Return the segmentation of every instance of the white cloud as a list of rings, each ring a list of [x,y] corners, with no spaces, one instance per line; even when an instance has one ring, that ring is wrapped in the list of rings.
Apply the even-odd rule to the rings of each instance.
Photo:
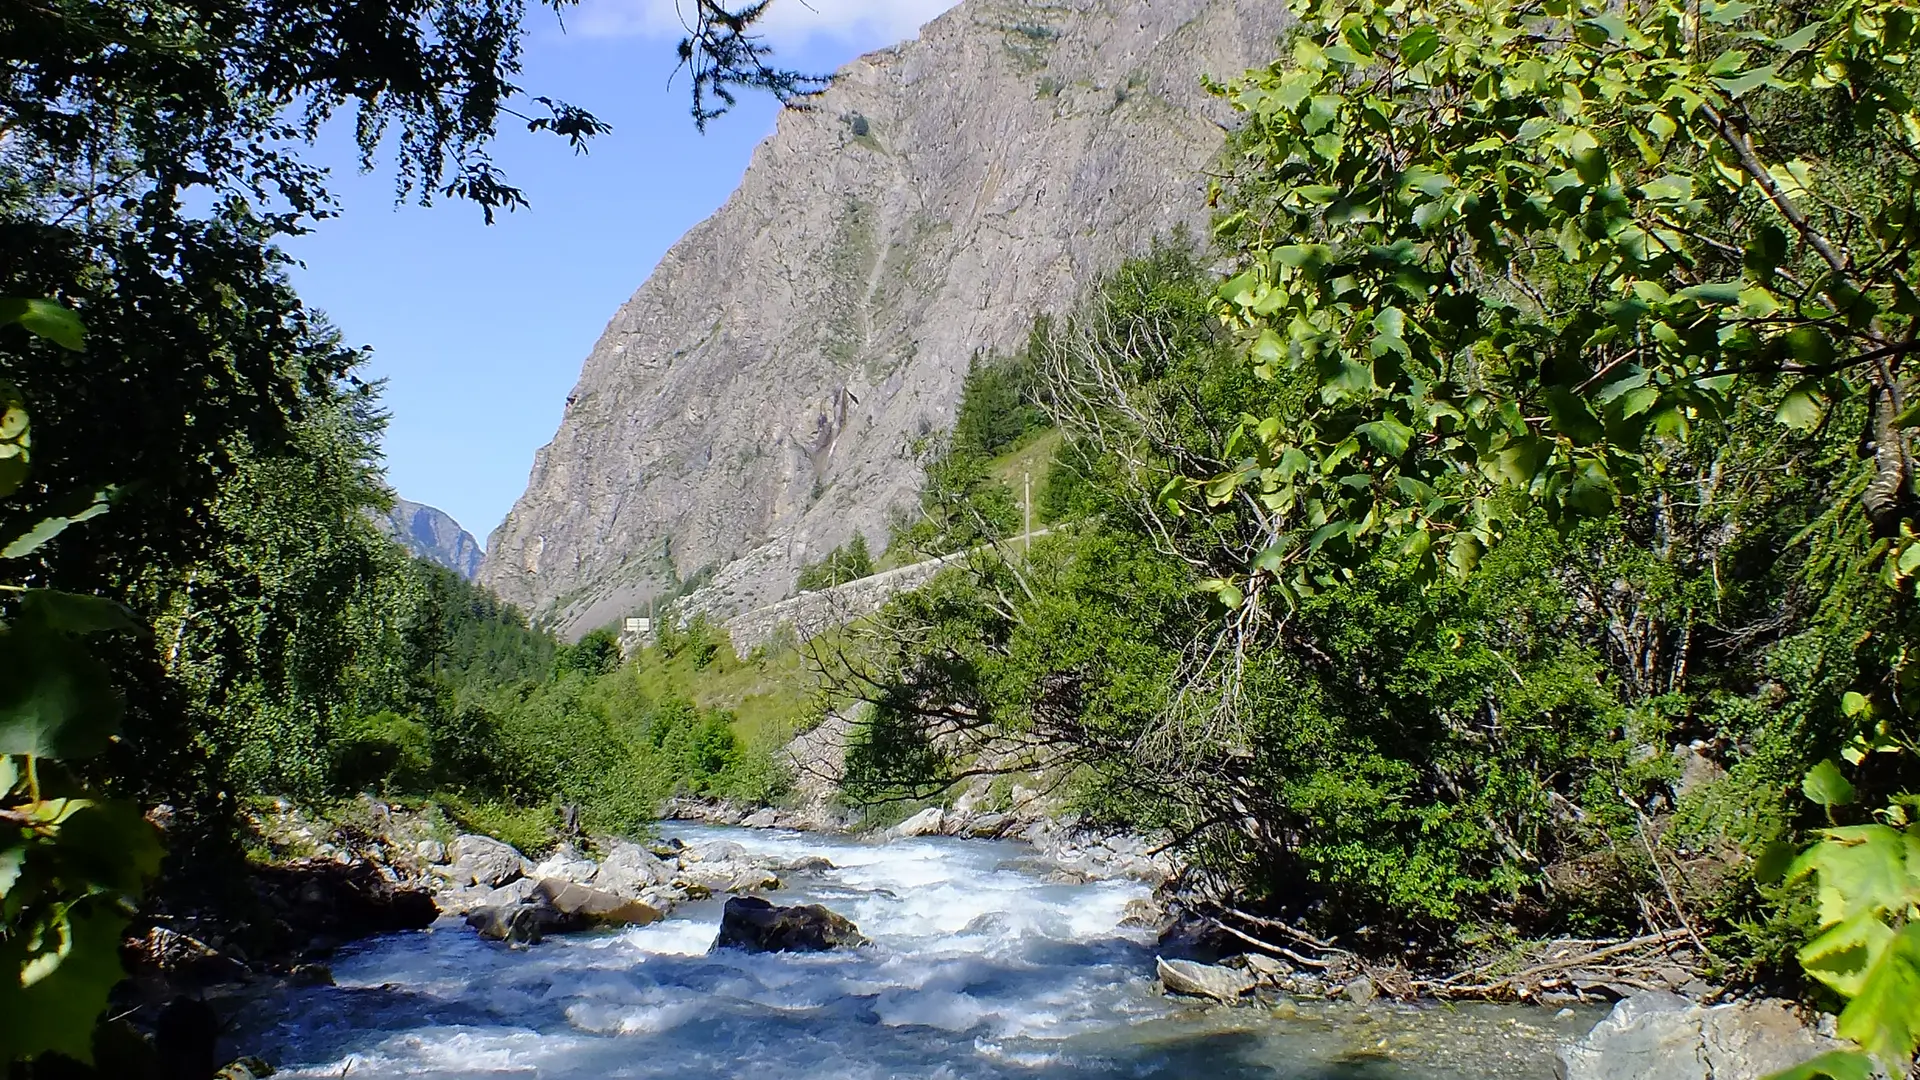
[[[833,38],[864,43],[896,42],[914,35],[920,26],[956,4],[957,0],[775,0],[758,28],[774,46],[793,50],[815,38]],[[568,25],[591,36],[642,36],[679,37],[685,33],[680,8],[691,10],[691,0],[583,0],[579,8],[568,16]]]

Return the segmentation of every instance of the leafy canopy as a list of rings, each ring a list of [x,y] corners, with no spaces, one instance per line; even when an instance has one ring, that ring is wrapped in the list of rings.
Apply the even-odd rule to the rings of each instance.
[[[1439,2],[1305,0],[1292,58],[1219,89],[1247,119],[1236,145],[1238,210],[1217,225],[1241,269],[1220,291],[1220,310],[1262,373],[1305,371],[1316,393],[1299,424],[1249,415],[1231,469],[1203,480],[1176,479],[1164,494],[1177,503],[1223,504],[1245,492],[1269,515],[1276,543],[1252,573],[1290,598],[1384,543],[1427,573],[1469,571],[1514,518],[1506,492],[1523,492],[1561,524],[1608,514],[1624,499],[1661,482],[1653,447],[1725,416],[1743,393],[1775,393],[1779,422],[1806,429],[1858,379],[1874,394],[1876,474],[1862,498],[1883,528],[1896,528],[1912,466],[1895,429],[1908,421],[1893,366],[1915,349],[1913,268],[1920,131],[1906,66],[1916,9],[1901,0],[1842,0],[1792,7],[1739,0],[1653,0],[1624,7],[1590,0]]]

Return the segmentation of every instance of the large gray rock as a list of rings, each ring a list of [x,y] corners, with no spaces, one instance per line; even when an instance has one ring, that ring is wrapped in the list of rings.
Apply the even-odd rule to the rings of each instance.
[[[1231,1004],[1256,987],[1256,979],[1246,973],[1227,968],[1178,959],[1157,958],[1156,964],[1157,972],[1165,990],[1170,993],[1208,998]]]
[[[916,837],[940,834],[945,811],[937,807],[929,807],[911,816],[894,827],[892,831],[895,835],[903,837]]]
[[[542,937],[542,919],[537,908],[529,904],[504,906],[483,906],[468,913],[465,918],[468,925],[474,929],[485,939],[503,942],[513,947],[522,948],[538,943]]]
[[[528,876],[543,880],[554,879],[581,884],[589,883],[595,878],[600,868],[598,863],[582,855],[570,846],[563,845],[558,851],[532,868]]]
[[[489,887],[499,887],[523,876],[530,867],[519,851],[506,843],[490,837],[469,834],[457,837],[448,850],[452,862],[447,872],[456,885],[481,885]]]
[[[783,112],[728,204],[679,242],[611,321],[587,359],[554,440],[536,455],[526,492],[489,541],[480,579],[506,599],[574,634],[634,613],[703,566],[719,570],[685,605],[725,618],[778,600],[792,588],[798,568],[859,533],[883,543],[890,508],[916,505],[920,471],[901,460],[900,447],[952,423],[970,358],[978,350],[1009,351],[1025,341],[1034,313],[1058,307],[1180,222],[1205,235],[1207,175],[1232,114],[1202,89],[1200,75],[1232,76],[1275,59],[1288,6],[1271,0],[1071,0],[1010,8],[1001,0],[967,0],[923,28],[919,39],[854,60],[808,110]]]
[[[1562,1080],[1757,1080],[1844,1045],[1810,1031],[1785,1001],[1766,1001],[1706,1007],[1674,994],[1646,993],[1623,999],[1585,1038],[1559,1051],[1558,1072]]]
[[[672,876],[672,871],[662,860],[646,849],[635,844],[622,842],[615,845],[588,883],[601,890],[625,897],[637,898],[649,888],[666,884]]]
[[[734,841],[717,840],[685,848],[680,855],[682,863],[709,863],[742,862],[748,859],[748,851],[744,846]]]
[[[630,899],[573,882],[557,879],[546,879],[539,883],[531,897],[533,904],[542,910],[543,928],[550,932],[563,932],[613,926],[645,926],[659,921],[666,914],[661,909],[638,899]]]
[[[752,952],[794,951],[809,952],[868,945],[868,941],[852,922],[820,905],[776,906],[758,897],[735,897],[726,902],[719,932],[712,949],[737,948]]]

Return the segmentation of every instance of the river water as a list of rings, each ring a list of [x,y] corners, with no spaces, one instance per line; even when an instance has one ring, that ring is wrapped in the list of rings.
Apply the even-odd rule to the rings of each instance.
[[[1071,1076],[1228,1080],[1245,1077],[1327,1080],[1548,1080],[1553,1045],[1589,1028],[1597,1017],[1485,1006],[1454,1008],[1305,1003],[1282,1018],[1263,1006],[1209,1008],[1162,996],[1154,979],[1152,939],[1119,926],[1127,901],[1147,894],[1138,883],[1051,884],[1018,844],[933,838],[881,842],[698,826],[666,828],[689,843],[731,839],[758,856],[825,855],[838,869],[793,880],[774,902],[820,902],[853,920],[875,943],[872,948],[813,955],[708,953],[721,916],[718,900],[685,906],[663,923],[622,932],[555,939],[516,953],[456,926],[373,939],[340,954],[332,965],[338,986],[293,990],[248,1005],[231,1036],[236,1048],[265,1057],[293,1077],[587,1080],[606,1078],[752,1078],[756,1080],[1047,1080]]]

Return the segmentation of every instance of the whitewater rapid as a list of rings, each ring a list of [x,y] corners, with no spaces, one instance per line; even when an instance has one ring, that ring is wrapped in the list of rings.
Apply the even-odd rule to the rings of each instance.
[[[617,933],[558,938],[517,953],[456,926],[374,939],[341,952],[332,964],[337,986],[290,990],[249,1004],[229,1037],[236,1051],[261,1055],[291,1077],[584,1080],[606,1078],[752,1078],[756,1080],[990,1080],[1071,1076],[1464,1080],[1549,1078],[1553,1043],[1585,1031],[1593,1016],[1555,1018],[1535,1010],[1403,1008],[1311,1002],[1279,1019],[1263,1007],[1207,1008],[1164,997],[1153,977],[1153,938],[1121,926],[1127,903],[1148,893],[1135,881],[1053,884],[1027,848],[1007,843],[924,837],[883,842],[698,826],[666,828],[690,844],[729,839],[757,856],[825,856],[837,869],[794,878],[775,903],[818,902],[850,918],[875,942],[872,948],[810,955],[707,952],[719,925],[720,900],[684,906],[665,922]]]

